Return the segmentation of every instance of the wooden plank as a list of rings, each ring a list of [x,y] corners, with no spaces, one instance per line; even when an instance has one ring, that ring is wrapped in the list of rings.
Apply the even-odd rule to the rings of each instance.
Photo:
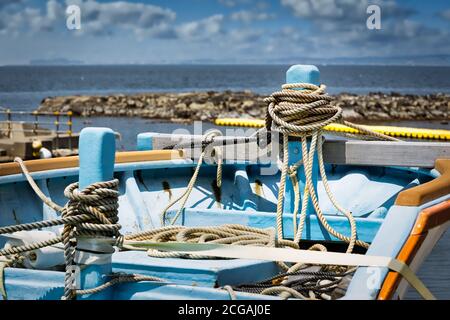
[[[263,156],[266,154],[266,149],[259,148],[255,142],[235,144],[231,141],[227,141],[223,146],[219,146],[222,152],[222,158],[225,160],[256,162],[261,159],[265,159],[264,163],[268,162],[268,158]],[[186,144],[193,143],[197,146],[200,146],[204,136],[200,135],[190,135],[168,134],[154,134],[152,141],[153,150],[157,150],[179,145],[185,146]],[[198,159],[201,153],[201,147],[197,147],[195,148],[183,148],[184,155],[188,158]],[[216,138],[221,140],[222,136]],[[206,159],[210,158],[207,154]],[[212,151],[212,148],[207,149]]]
[[[341,140],[337,141],[324,141],[324,162],[335,164],[363,165],[378,166],[404,166],[434,168],[435,160],[439,158],[450,159],[450,143],[424,142],[400,142],[366,141],[350,141]],[[174,150],[157,150],[174,143],[169,134],[154,139],[155,151],[117,152],[116,157],[116,163],[123,163],[147,161],[167,160],[181,158],[197,158],[199,154],[199,149],[182,154]],[[255,162],[264,159],[263,163],[267,163],[268,159],[265,155],[265,150],[261,149],[254,142],[247,145],[227,145],[223,151],[224,159],[237,160],[246,160],[250,162]],[[30,172],[78,167],[78,157],[70,157],[25,161]],[[5,163],[0,165],[0,176],[22,173],[17,163]],[[197,136],[200,141],[203,137]]]
[[[397,166],[433,168],[435,164],[436,159],[440,158],[445,159],[450,159],[450,143],[432,142],[396,142],[374,141],[325,141],[323,150],[325,162],[335,164],[363,165],[376,166]]]
[[[136,151],[116,152],[115,161],[116,164],[152,161],[162,161],[185,158],[183,153],[177,150],[157,150],[153,151]],[[65,157],[46,159],[29,160],[25,162],[29,172],[33,172],[50,170],[71,168],[79,166],[79,156],[71,156],[69,157]],[[0,164],[0,176],[3,176],[22,173],[22,172],[18,163],[11,162],[9,163]]]
[[[416,167],[433,168],[435,164],[435,160],[439,158],[450,158],[450,143],[442,142],[402,142],[380,141],[338,140],[326,140],[323,145],[324,162],[332,164],[367,165],[370,166],[393,166]],[[256,161],[264,155],[266,151],[258,148],[255,142],[244,145],[228,145],[223,148],[224,159],[233,160],[247,160],[251,162]],[[198,135],[192,136],[162,134],[154,137],[153,144],[154,149],[162,148],[182,142],[195,142],[199,143],[203,137]],[[199,153],[185,148],[187,158],[188,157],[198,158]]]

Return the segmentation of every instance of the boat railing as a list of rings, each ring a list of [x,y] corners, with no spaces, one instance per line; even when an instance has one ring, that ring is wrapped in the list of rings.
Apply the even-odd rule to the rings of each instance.
[[[66,134],[68,137],[69,149],[72,149],[72,138],[74,134],[73,129],[73,115],[72,111],[64,112],[50,112],[34,111],[12,110],[9,108],[0,107],[0,116],[4,116],[4,120],[0,119],[0,124],[3,123],[7,125],[0,126],[0,133],[8,138],[12,137],[13,132],[18,132],[31,133],[37,136],[43,134],[47,133],[51,130],[56,136],[56,145],[59,145],[59,141],[60,135]],[[15,128],[14,127],[13,123],[26,124],[30,125],[29,127]],[[26,117],[33,119],[31,120],[15,120]],[[53,118],[55,121],[48,121],[49,118]]]

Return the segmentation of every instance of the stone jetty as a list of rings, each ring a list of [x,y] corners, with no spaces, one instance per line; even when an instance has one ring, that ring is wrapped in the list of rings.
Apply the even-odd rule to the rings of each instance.
[[[221,92],[210,91],[206,92],[170,93],[119,94],[104,96],[65,96],[44,98],[37,110],[50,112],[57,111],[63,112],[72,111],[75,116],[107,116],[138,117],[161,120],[188,122],[197,120],[212,121],[217,117],[263,118],[265,113],[266,105],[264,101],[265,96],[248,91],[225,91]],[[450,95],[446,94],[418,95],[404,95],[396,93],[372,93],[365,95],[357,95],[344,93],[335,96],[335,104],[343,108],[345,119],[350,120],[377,121],[400,120],[437,120],[448,121],[450,117]]]

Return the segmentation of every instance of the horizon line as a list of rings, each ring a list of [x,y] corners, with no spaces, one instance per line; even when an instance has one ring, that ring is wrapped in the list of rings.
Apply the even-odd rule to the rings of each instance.
[[[303,64],[290,62],[283,63],[279,62],[269,63],[244,63],[222,62],[224,63],[216,62],[201,62],[195,63],[177,62],[175,63],[53,63],[43,63],[5,64],[0,64],[0,67],[83,67],[106,66],[104,67],[119,66],[283,66],[297,64]],[[404,67],[450,67],[450,63],[438,64],[440,63],[337,63],[330,62],[322,63],[313,63],[307,62],[304,64],[310,64],[320,66],[381,66]]]

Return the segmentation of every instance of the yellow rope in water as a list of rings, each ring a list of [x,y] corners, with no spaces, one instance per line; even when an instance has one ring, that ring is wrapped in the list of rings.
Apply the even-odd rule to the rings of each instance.
[[[383,126],[361,125],[359,126],[372,131],[395,137],[400,137],[416,139],[422,139],[445,140],[450,141],[450,130],[437,129],[419,128],[400,127],[392,126]],[[229,126],[246,127],[261,128],[265,126],[265,121],[260,119],[245,119],[223,118],[219,118],[215,120],[215,124],[219,126]],[[323,128],[324,131],[339,133],[356,134],[362,134],[358,129],[350,127],[344,124],[332,123]]]

